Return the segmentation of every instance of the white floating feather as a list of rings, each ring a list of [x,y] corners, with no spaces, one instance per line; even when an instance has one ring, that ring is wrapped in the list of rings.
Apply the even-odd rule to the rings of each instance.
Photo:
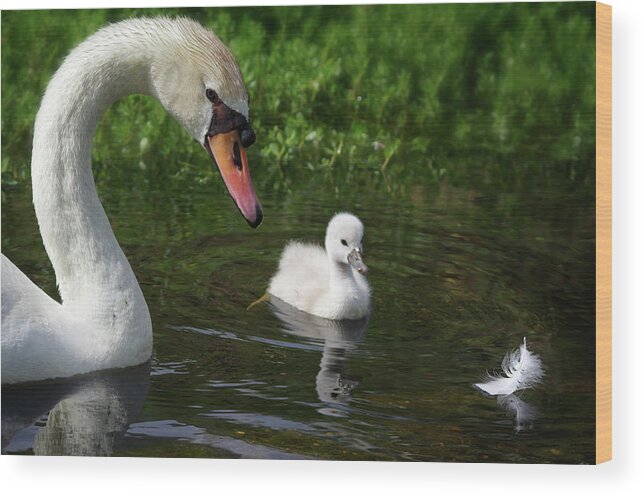
[[[533,387],[541,382],[544,372],[539,356],[529,351],[526,344],[526,338],[523,338],[523,342],[518,349],[512,350],[506,354],[502,362],[501,367],[504,375],[498,374],[488,374],[488,380],[484,382],[475,384],[475,387],[488,394],[493,396],[504,395],[509,395],[519,390]]]

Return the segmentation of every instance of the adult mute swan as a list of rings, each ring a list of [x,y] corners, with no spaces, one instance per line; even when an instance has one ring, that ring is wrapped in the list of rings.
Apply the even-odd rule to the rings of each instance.
[[[248,98],[240,70],[231,53],[217,37],[197,23],[187,19],[141,18],[123,21],[103,28],[82,43],[69,54],[48,85],[35,121],[32,160],[32,185],[35,210],[45,248],[54,268],[62,304],[51,299],[3,255],[2,264],[2,383],[14,383],[69,376],[104,369],[135,365],[149,360],[152,349],[152,327],[149,311],[134,274],[116,239],[97,195],[91,169],[91,141],[100,116],[111,103],[131,93],[142,93],[156,97],[170,114],[205,148],[216,163],[230,194],[244,217],[253,228],[262,221],[262,212],[251,181],[245,150],[255,139],[249,120]]]
[[[362,241],[364,229],[360,220],[350,213],[338,213],[329,221],[325,241],[325,250],[318,246],[296,242],[289,243],[284,250],[280,259],[278,270],[271,280],[267,293],[303,311],[323,318],[337,320],[362,318],[370,313],[370,289],[366,278],[367,268],[362,259]]]

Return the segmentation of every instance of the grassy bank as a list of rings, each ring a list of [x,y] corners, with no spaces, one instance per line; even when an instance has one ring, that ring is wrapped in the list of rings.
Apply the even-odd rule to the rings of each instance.
[[[351,182],[366,179],[389,189],[419,181],[449,181],[457,185],[486,184],[495,188],[513,188],[538,184],[584,189],[593,194],[594,180],[595,43],[593,3],[551,3],[547,4],[508,4],[288,7],[137,10],[30,11],[2,12],[2,185],[28,180],[33,120],[48,80],[70,48],[106,23],[138,15],[189,15],[213,29],[235,53],[245,77],[251,100],[251,112],[258,139],[250,153],[258,185],[286,190],[311,173]],[[129,160],[155,176],[166,175],[198,181],[207,180],[214,172],[204,166],[203,152],[152,99],[133,95],[112,108],[99,127],[94,146],[96,175],[111,174],[110,162]]]

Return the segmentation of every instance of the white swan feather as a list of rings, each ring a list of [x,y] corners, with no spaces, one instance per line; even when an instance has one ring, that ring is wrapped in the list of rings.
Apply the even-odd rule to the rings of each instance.
[[[509,395],[519,390],[532,388],[541,382],[544,372],[540,357],[527,349],[525,337],[520,347],[507,353],[502,361],[501,368],[504,375],[487,373],[487,380],[483,382],[475,384],[475,387],[489,395],[493,396],[504,395]]]

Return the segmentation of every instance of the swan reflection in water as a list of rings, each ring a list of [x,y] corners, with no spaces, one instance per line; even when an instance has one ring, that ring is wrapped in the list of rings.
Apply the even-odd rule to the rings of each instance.
[[[150,374],[149,363],[141,366],[99,372],[67,379],[42,381],[18,386],[2,386],[2,454],[65,455],[88,456],[108,456],[113,454],[115,445],[141,412],[147,393]]]
[[[330,320],[315,316],[299,310],[271,295],[269,302],[269,307],[275,315],[282,323],[284,332],[311,340],[316,343],[323,343],[323,348],[319,372],[315,379],[317,395],[320,401],[327,405],[317,410],[322,414],[334,416],[346,416],[346,405],[350,402],[353,390],[359,385],[359,379],[349,376],[346,371],[346,360],[351,351],[355,350],[367,327],[369,316],[356,320]]]

